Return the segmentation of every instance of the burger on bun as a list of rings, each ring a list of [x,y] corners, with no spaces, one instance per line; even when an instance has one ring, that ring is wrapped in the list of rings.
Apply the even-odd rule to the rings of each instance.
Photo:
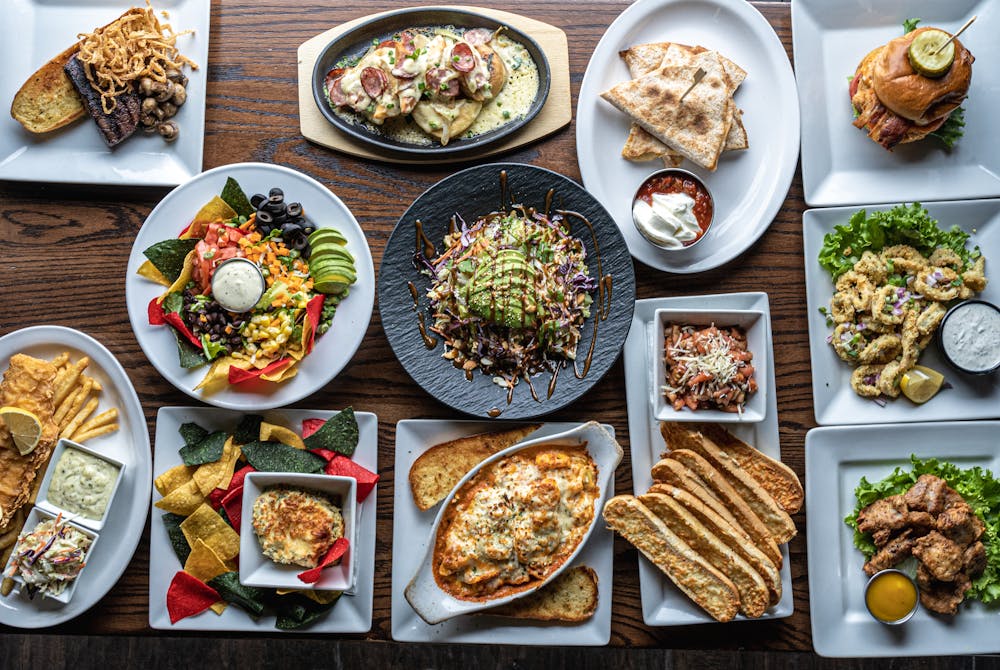
[[[890,151],[896,145],[920,140],[941,127],[952,112],[962,104],[969,90],[974,57],[959,41],[946,32],[935,28],[922,27],[873,50],[862,60],[850,85],[851,100],[857,113],[854,125],[867,131],[870,138]]]

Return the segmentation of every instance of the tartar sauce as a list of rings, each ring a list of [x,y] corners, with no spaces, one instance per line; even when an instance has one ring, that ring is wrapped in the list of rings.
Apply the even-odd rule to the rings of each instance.
[[[650,204],[641,199],[636,200],[633,209],[634,220],[641,233],[657,245],[668,248],[681,248],[696,239],[702,231],[694,212],[695,200],[685,193],[653,193]]]
[[[63,452],[56,465],[56,469],[51,480],[47,498],[50,502],[67,511],[94,520],[100,520],[105,513],[119,473],[119,468],[112,463],[69,446]]]
[[[1000,365],[1000,311],[993,305],[980,301],[970,301],[957,306],[943,323],[941,334],[941,343],[947,357],[958,367],[966,371],[976,373],[988,372]]]
[[[213,297],[223,308],[233,312],[246,312],[255,306],[265,291],[265,283],[262,273],[253,262],[243,258],[233,258],[222,263],[214,270],[211,280],[211,286]]]

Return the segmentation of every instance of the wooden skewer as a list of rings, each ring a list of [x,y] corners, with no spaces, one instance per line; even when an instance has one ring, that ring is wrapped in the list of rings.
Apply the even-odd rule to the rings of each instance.
[[[693,82],[680,98],[681,103],[684,99],[699,82],[704,78],[707,73],[704,69],[699,67],[694,75]]]
[[[975,15],[971,18],[954,34],[944,43],[931,53],[931,55],[935,55],[939,52],[960,35],[977,19],[977,15]]]

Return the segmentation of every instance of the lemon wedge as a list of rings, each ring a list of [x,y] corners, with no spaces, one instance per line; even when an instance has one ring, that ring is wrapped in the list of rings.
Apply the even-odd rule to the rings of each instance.
[[[33,412],[10,406],[0,407],[0,418],[10,431],[13,440],[22,456],[29,454],[36,448],[42,434],[42,425],[38,417]]]
[[[936,394],[941,388],[944,378],[942,374],[930,368],[918,365],[903,374],[900,383],[900,389],[904,395],[912,401],[919,404],[926,402]]]

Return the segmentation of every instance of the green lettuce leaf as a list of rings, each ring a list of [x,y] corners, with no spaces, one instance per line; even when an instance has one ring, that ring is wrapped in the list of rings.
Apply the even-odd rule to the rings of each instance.
[[[939,129],[928,135],[938,139],[946,145],[950,150],[964,134],[965,120],[963,107],[959,107],[952,112]]]
[[[877,500],[905,492],[922,474],[931,474],[942,478],[963,497],[985,524],[985,531],[981,539],[986,547],[987,565],[983,574],[972,582],[972,589],[968,592],[967,597],[980,600],[985,604],[1000,602],[1000,482],[990,471],[980,467],[962,468],[952,463],[934,458],[923,460],[911,455],[911,470],[907,471],[897,467],[890,475],[874,483],[862,478],[854,492],[857,502],[853,512],[845,518],[845,522],[854,532],[854,545],[869,559],[877,550],[870,535],[860,532],[857,527],[857,516],[862,509]]]

